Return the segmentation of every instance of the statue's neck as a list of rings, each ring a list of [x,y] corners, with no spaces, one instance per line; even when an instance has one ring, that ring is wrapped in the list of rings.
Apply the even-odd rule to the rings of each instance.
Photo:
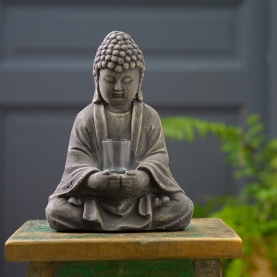
[[[132,109],[132,105],[133,103],[131,102],[124,106],[113,106],[109,105],[106,103],[104,103],[105,108],[111,112],[116,113],[125,113],[131,110]]]
[[[131,111],[128,111],[124,113],[115,113],[107,109],[105,111],[108,138],[113,139],[131,139],[131,120],[132,118]]]

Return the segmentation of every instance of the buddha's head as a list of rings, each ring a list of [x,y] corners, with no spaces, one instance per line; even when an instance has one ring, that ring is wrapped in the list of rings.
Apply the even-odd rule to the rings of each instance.
[[[103,100],[110,105],[117,105],[117,103],[122,103],[122,101],[129,102],[135,99],[142,102],[142,96],[141,87],[145,69],[144,57],[138,46],[128,34],[118,31],[113,31],[107,35],[98,49],[95,58],[93,66],[93,74],[95,82],[95,92],[93,100],[94,103],[101,103]]]

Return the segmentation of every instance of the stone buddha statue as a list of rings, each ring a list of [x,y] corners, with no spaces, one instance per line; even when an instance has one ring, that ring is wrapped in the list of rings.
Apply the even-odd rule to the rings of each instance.
[[[104,231],[183,230],[190,222],[193,211],[193,205],[191,201],[173,178],[168,165],[168,156],[159,116],[154,109],[142,102],[143,98],[141,88],[145,70],[144,56],[138,46],[128,34],[116,30],[107,35],[97,51],[93,66],[93,74],[95,82],[95,90],[93,101],[78,114],[72,128],[64,172],[60,183],[49,199],[46,209],[46,216],[50,227],[58,231],[86,230],[91,231]],[[103,170],[102,140],[113,139],[131,139],[131,162],[130,169],[123,174],[114,173],[109,170]]]

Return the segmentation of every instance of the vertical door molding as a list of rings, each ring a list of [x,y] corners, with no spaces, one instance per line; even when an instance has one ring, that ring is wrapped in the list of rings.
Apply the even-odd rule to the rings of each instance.
[[[1,245],[4,245],[5,239],[5,231],[4,231],[6,227],[5,224],[5,209],[6,205],[5,200],[6,199],[5,194],[5,178],[4,174],[5,166],[5,153],[4,149],[5,145],[5,141],[4,118],[4,114],[3,110],[0,109],[0,212],[0,222],[2,222],[2,230],[0,233],[0,241]],[[1,257],[0,262],[0,276],[4,276],[4,271],[3,273],[4,267],[4,261]]]
[[[277,137],[277,78],[276,80],[277,72],[277,35],[276,37],[277,31],[277,0],[269,0],[268,5],[267,18],[269,18],[268,23],[268,28],[269,32],[268,37],[268,52],[266,57],[267,67],[267,90],[268,88],[266,108],[267,113],[268,122],[268,130],[270,137]]]
[[[0,62],[3,57],[4,55],[4,10],[3,6],[4,8],[3,0],[0,0]]]

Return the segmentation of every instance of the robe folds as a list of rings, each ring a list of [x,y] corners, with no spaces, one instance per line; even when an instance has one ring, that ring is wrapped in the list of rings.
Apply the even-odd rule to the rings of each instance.
[[[59,231],[70,230],[118,231],[123,230],[161,230],[169,228],[174,230],[183,229],[189,224],[193,210],[193,204],[174,179],[168,166],[168,156],[159,116],[155,110],[142,102],[134,100],[132,109],[131,130],[131,170],[145,170],[150,176],[149,190],[131,196],[126,199],[123,195],[111,195],[101,199],[91,194],[84,184],[90,175],[102,170],[102,141],[108,138],[108,134],[104,103],[96,104],[92,103],[82,110],[77,116],[71,132],[65,168],[61,181],[54,193],[49,197],[49,201],[46,211],[46,216],[51,227]],[[162,200],[158,206],[153,204],[158,199],[169,199],[163,207]]]

